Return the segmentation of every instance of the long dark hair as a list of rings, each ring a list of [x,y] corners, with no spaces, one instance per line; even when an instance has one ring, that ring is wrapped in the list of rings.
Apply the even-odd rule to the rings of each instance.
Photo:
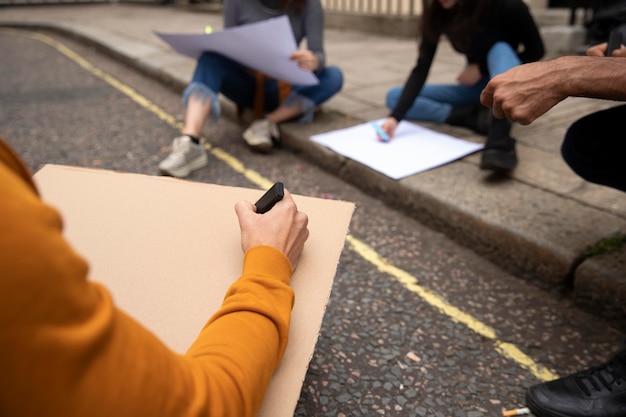
[[[456,5],[450,9],[444,9],[441,5],[438,0],[423,0],[422,36],[432,41],[436,41],[441,35],[446,35],[455,48],[461,51],[465,50],[474,32],[479,26],[484,15],[489,5],[490,0],[458,0]]]

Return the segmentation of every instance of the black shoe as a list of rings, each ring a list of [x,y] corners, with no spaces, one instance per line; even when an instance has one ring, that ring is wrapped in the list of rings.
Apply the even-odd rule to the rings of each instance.
[[[621,417],[626,416],[626,348],[606,363],[556,380],[532,386],[526,394],[526,405],[536,417]]]
[[[469,128],[479,134],[483,135],[487,134],[490,123],[491,115],[491,109],[480,104],[476,104],[458,108],[453,108],[444,122],[453,126],[457,126]]]
[[[486,170],[505,171],[511,171],[516,167],[518,162],[515,147],[508,149],[489,148],[482,151],[480,165],[480,169]]]

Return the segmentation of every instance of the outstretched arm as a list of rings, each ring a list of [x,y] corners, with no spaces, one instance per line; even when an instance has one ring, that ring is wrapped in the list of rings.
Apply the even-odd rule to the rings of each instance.
[[[565,56],[548,61],[525,64],[514,68],[493,78],[482,92],[481,97],[482,104],[492,108],[495,118],[505,118],[524,125],[529,124],[564,99],[570,96],[596,98],[612,100],[626,100],[626,84],[623,77],[626,72],[626,59],[614,59],[615,56],[626,56],[626,49],[617,49],[612,57],[604,57],[600,46],[600,56]]]
[[[240,221],[242,247],[245,253],[242,275],[229,289],[220,308],[211,318],[187,353],[181,356],[170,350],[151,332],[119,309],[106,288],[88,280],[89,267],[63,237],[61,217],[57,211],[40,200],[24,166],[0,140],[0,251],[0,334],[2,379],[0,383],[0,415],[37,415],[41,417],[104,416],[204,417],[209,416],[256,416],[271,377],[285,350],[294,296],[289,283],[308,234],[306,214],[299,212],[289,194],[268,213],[258,215],[250,202],[237,203],[236,210]]]

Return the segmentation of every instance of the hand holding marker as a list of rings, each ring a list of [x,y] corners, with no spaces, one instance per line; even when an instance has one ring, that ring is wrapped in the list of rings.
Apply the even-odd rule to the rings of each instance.
[[[390,137],[389,136],[382,128],[377,122],[372,122],[372,124],[376,132],[379,139],[385,142],[389,142],[390,141]]]
[[[284,186],[282,182],[277,182],[255,203],[256,209],[256,213],[261,214],[265,213],[270,210],[275,204],[283,199],[284,195]]]

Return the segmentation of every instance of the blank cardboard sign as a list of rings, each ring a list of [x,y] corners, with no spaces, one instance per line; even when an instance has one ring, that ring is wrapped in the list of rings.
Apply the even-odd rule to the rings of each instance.
[[[43,199],[62,213],[66,238],[90,264],[90,279],[106,284],[118,307],[127,312],[158,336],[175,351],[183,354],[194,340],[209,317],[219,308],[227,288],[239,277],[242,267],[242,254],[239,227],[234,207],[238,200],[256,201],[265,191],[200,183],[170,178],[46,164],[34,177]],[[304,378],[315,347],[336,269],[354,208],[353,203],[294,195],[297,206],[309,216],[310,235],[291,283],[296,295],[288,346],[282,361],[272,380],[259,416],[268,417],[290,417],[294,414]]]

